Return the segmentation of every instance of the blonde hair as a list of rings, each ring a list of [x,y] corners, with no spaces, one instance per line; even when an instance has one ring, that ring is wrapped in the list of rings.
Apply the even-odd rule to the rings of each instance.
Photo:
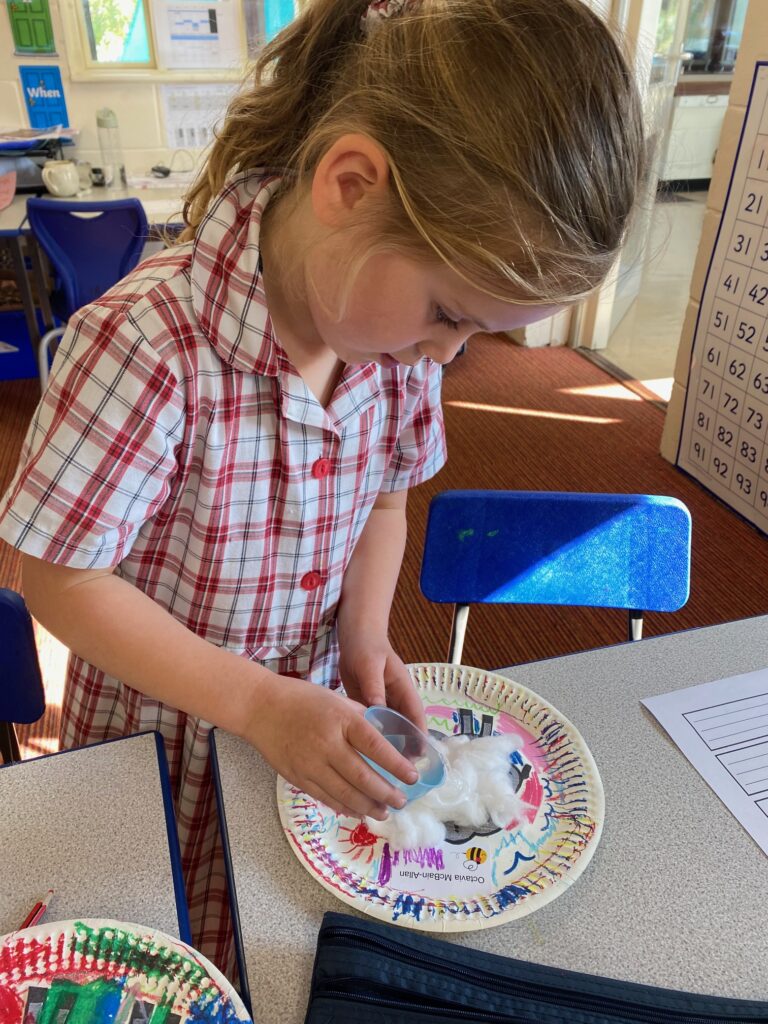
[[[382,148],[390,167],[393,200],[379,210],[364,248],[352,254],[351,276],[374,251],[396,250],[423,260],[442,260],[474,286],[505,301],[564,302],[583,295],[603,281],[620,247],[648,169],[640,105],[632,72],[613,33],[581,0],[428,0],[363,32],[360,25],[368,0],[310,0],[297,18],[260,52],[253,74],[253,84],[234,97],[204,168],[185,202],[186,238],[192,237],[211,201],[233,174],[256,167],[284,174],[282,191],[297,195],[330,145],[345,132],[364,132]]]

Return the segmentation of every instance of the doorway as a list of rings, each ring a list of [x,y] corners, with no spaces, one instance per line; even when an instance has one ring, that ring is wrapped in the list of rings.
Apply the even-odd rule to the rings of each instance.
[[[670,396],[677,353],[705,211],[708,187],[749,0],[629,0],[624,23],[625,33],[634,43],[634,57],[639,81],[644,83],[647,132],[654,154],[650,186],[614,271],[604,285],[582,306],[576,330],[576,344],[614,375],[635,382],[638,391],[663,404]]]

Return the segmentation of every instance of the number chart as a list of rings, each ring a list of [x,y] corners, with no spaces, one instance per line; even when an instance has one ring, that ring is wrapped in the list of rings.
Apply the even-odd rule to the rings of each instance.
[[[768,63],[758,62],[728,192],[702,294],[694,339],[677,464],[764,532],[768,532]]]

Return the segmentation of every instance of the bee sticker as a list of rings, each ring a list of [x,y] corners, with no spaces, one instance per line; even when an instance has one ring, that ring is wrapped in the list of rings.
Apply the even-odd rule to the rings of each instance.
[[[465,860],[464,867],[470,871],[474,871],[487,860],[487,854],[484,849],[477,847],[471,847],[465,851]]]

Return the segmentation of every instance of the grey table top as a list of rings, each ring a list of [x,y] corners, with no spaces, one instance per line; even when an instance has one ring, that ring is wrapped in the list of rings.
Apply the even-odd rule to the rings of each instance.
[[[155,734],[144,734],[2,767],[0,775],[0,935],[16,929],[39,898],[51,887],[56,892],[45,920],[103,918],[152,926],[178,938],[179,926]]]
[[[576,725],[595,757],[606,792],[605,828],[594,857],[582,876],[557,899],[526,917],[492,928],[442,937],[479,949],[548,965],[666,987],[743,998],[766,998],[768,987],[768,931],[765,924],[768,859],[639,702],[644,697],[768,666],[768,615],[516,667],[504,673],[544,697]],[[305,1012],[317,933],[325,910],[355,913],[312,879],[287,845],[277,816],[275,774],[255,750],[240,740],[218,730],[215,738],[249,986],[256,1020],[261,1024],[299,1024]]]

